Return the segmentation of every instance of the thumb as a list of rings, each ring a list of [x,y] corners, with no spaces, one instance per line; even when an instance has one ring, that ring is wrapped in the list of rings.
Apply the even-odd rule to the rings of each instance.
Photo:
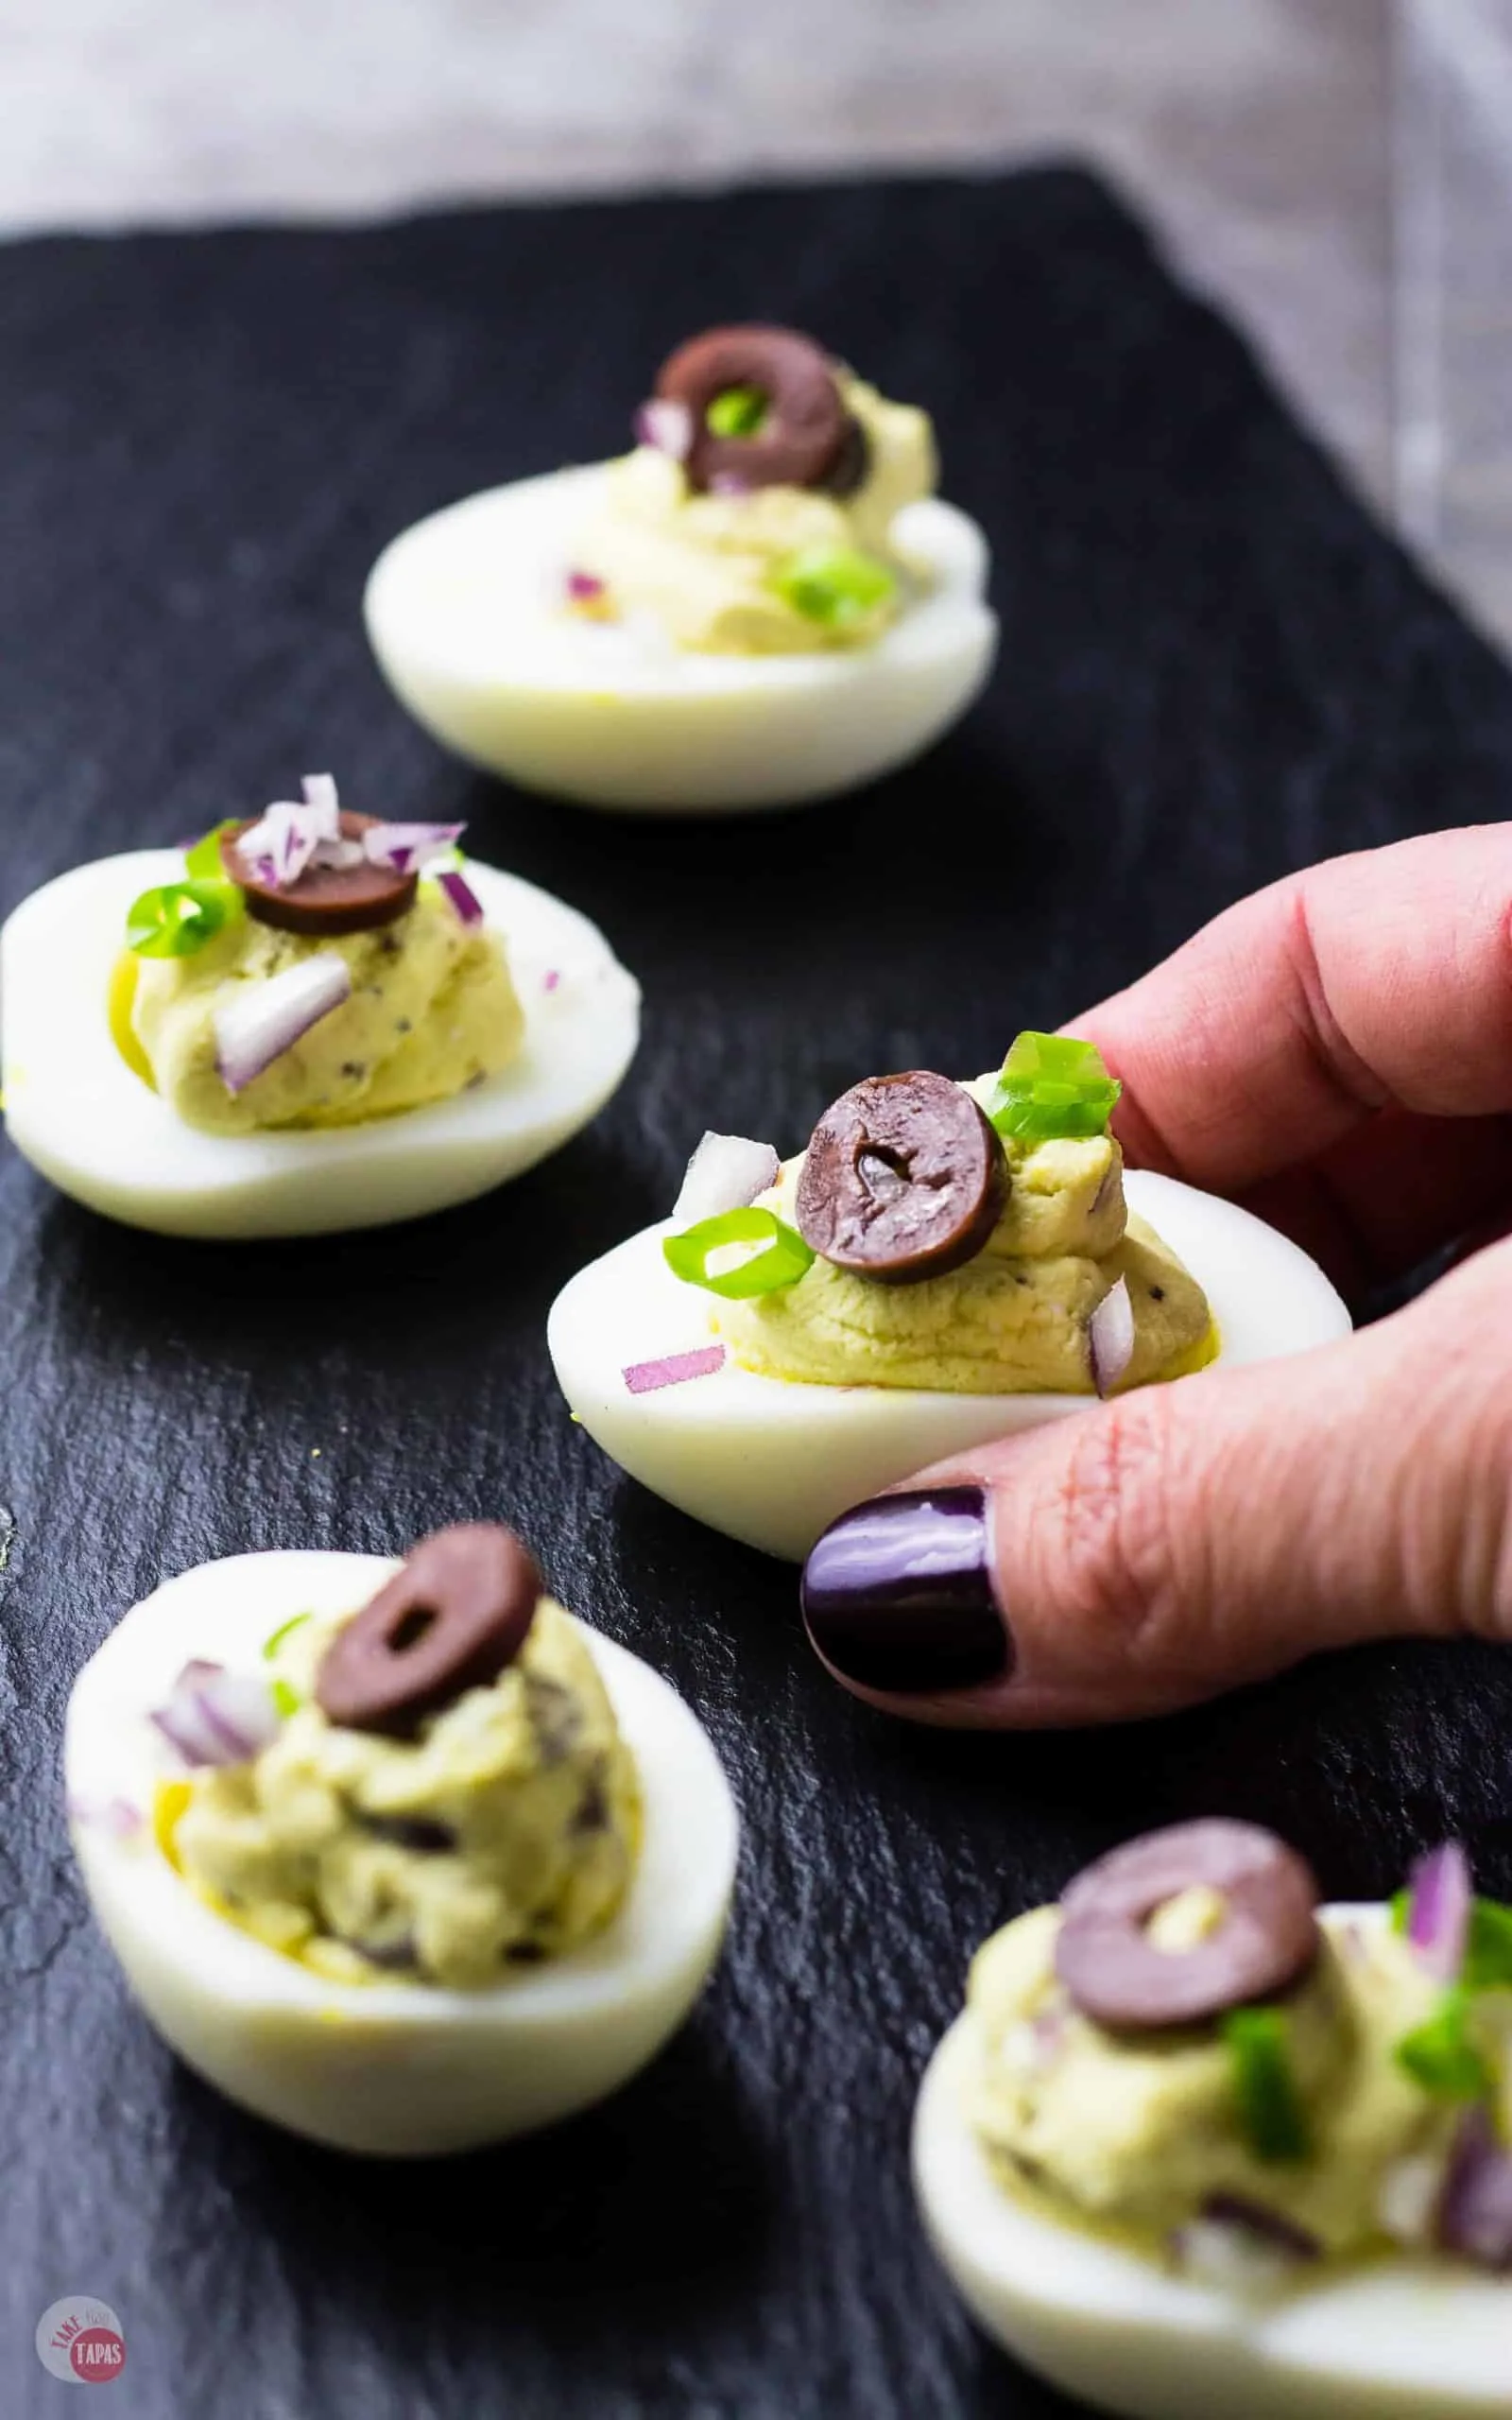
[[[1512,1643],[1512,1401],[1503,1353],[1512,1309],[1512,1242],[1480,1253],[1395,1317],[1311,1355],[1157,1385],[956,1459],[841,1517],[813,1548],[802,1577],[803,1609],[813,1645],[836,1677],[868,1701],[919,1720],[982,1727],[1082,1724],[1150,1716],[1274,1672],[1313,1651],[1391,1635],[1470,1634]]]

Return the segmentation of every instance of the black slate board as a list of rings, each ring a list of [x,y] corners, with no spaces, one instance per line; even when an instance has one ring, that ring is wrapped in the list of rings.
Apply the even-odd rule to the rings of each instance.
[[[832,1094],[879,1065],[982,1066],[1021,1022],[1052,1023],[1140,968],[1236,894],[1312,856],[1501,811],[1512,779],[1512,682],[1352,503],[1224,324],[1174,285],[1125,213],[1081,174],[457,216],[359,233],[264,233],[23,244],[0,257],[0,909],[81,857],[193,832],[329,762],[352,802],[396,815],[466,814],[475,850],[564,893],[602,921],[649,994],[644,1057],[594,1131],[498,1199],[407,1232],[232,1253],[112,1232],[0,1154],[0,1492],[16,1518],[3,1590],[0,2052],[0,2410],[25,2416],[58,2406],[30,2345],[41,2309],[72,2291],[108,2299],[129,2343],[112,2411],[246,2420],[630,2420],[640,2414],[1045,2420],[1071,2409],[981,2345],[932,2269],[913,2218],[904,2157],[912,2088],[978,1939],[1112,1840],[1159,1818],[1223,1808],[1282,1824],[1338,1893],[1379,1893],[1446,1825],[1470,1838],[1489,1886],[1512,1887],[1506,1782],[1512,1676],[1487,1653],[1395,1650],[1328,1664],[1201,1714],[1094,1741],[918,1737],[863,1712],[826,1684],[800,1641],[792,1573],[710,1535],[618,1479],[556,1401],[541,1335],[552,1292],[581,1261],[661,1210],[705,1120],[796,1145]],[[716,1985],[684,2037],[619,2101],[543,2140],[458,2164],[379,2169],[314,2152],[238,2115],[177,2066],[135,2014],[79,1900],[57,1806],[56,1754],[71,1676],[123,1608],[164,1575],[215,1553],[295,1544],[393,1549],[443,1517],[517,1519],[568,1602],[670,1673],[708,1722],[734,1775],[748,1830],[732,1944]],[[994,694],[929,763],[852,802],[765,822],[701,827],[600,820],[512,796],[445,763],[387,700],[364,652],[356,601],[371,556],[409,518],[473,487],[613,449],[662,351],[711,319],[762,314],[813,325],[891,390],[935,409],[952,493],[988,526],[1006,633]]]

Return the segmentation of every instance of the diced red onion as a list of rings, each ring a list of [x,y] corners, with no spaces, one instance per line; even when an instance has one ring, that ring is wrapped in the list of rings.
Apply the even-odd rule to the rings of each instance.
[[[1033,2018],[1015,2023],[1003,2037],[1001,2054],[1009,2070],[1017,2074],[1040,2073],[1055,2063],[1066,2040],[1069,2029],[1069,2012],[1064,2006],[1055,2005],[1040,2010]]]
[[[1236,2196],[1212,2196],[1197,2218],[1175,2232],[1170,2247],[1179,2267],[1199,2283],[1240,2295],[1264,2293],[1289,2283],[1301,2264],[1316,2257],[1320,2249],[1314,2238],[1272,2212]]]
[[[1417,1862],[1410,1875],[1407,1937],[1426,1969],[1445,1983],[1455,1981],[1463,1967],[1472,1904],[1472,1881],[1469,1859],[1462,1844],[1451,1840]]]
[[[1135,1346],[1135,1322],[1126,1281],[1121,1276],[1092,1312],[1088,1328],[1089,1353],[1093,1382],[1099,1396],[1108,1397],[1129,1365]]]
[[[706,1131],[690,1158],[672,1216],[685,1224],[749,1204],[775,1183],[780,1172],[779,1156],[771,1145],[744,1137]]]
[[[269,1689],[263,1678],[198,1660],[182,1668],[167,1703],[152,1711],[150,1719],[185,1763],[191,1766],[226,1766],[248,1762],[276,1737],[281,1721]]]
[[[1241,2195],[1217,2192],[1206,2198],[1201,2214],[1208,2220],[1238,2227],[1295,2260],[1312,2260],[1320,2257],[1322,2247],[1316,2236],[1270,2207]]]
[[[548,993],[555,992],[559,986],[561,979],[560,970],[554,968],[546,970],[542,979],[542,989]]]
[[[422,866],[430,857],[454,845],[466,828],[464,823],[406,822],[384,822],[369,827],[363,835],[362,852],[369,862],[406,876]]]
[[[238,838],[237,852],[258,878],[274,888],[290,888],[305,871],[322,836],[323,813],[321,807],[277,801]]]
[[[469,926],[479,925],[484,920],[484,910],[481,903],[460,872],[449,869],[437,877],[438,884],[462,924]]]
[[[597,602],[607,594],[606,582],[599,577],[579,569],[569,569],[565,582],[568,598],[576,604]]]
[[[746,474],[732,471],[720,471],[713,474],[708,482],[710,493],[731,497],[746,496],[754,492],[754,483]]]
[[[70,1794],[67,1804],[67,1810],[72,1820],[88,1828],[98,1829],[122,1840],[133,1837],[143,1829],[144,1818],[140,1809],[121,1796],[97,1801]]]
[[[1377,2216],[1383,2232],[1397,2243],[1409,2247],[1424,2244],[1431,2239],[1445,2178],[1444,2159],[1429,2153],[1408,2154],[1394,2161],[1383,2173],[1377,2198]]]
[[[1491,2114],[1480,2106],[1471,2109],[1462,2121],[1452,2155],[1438,2215],[1437,2234],[1443,2247],[1494,2273],[1512,2271],[1512,2154],[1501,2144]]]
[[[312,866],[348,871],[364,861],[365,853],[360,841],[338,837],[335,839],[325,839],[318,843],[311,859]]]
[[[634,1394],[652,1392],[715,1373],[723,1364],[726,1357],[723,1345],[715,1344],[656,1359],[626,1366],[622,1373],[627,1391]]]
[[[229,1092],[238,1095],[313,1027],[349,999],[352,979],[344,959],[326,951],[268,979],[238,986],[232,998],[215,1010],[214,1016],[217,1069]]]
[[[694,415],[687,405],[674,399],[653,398],[643,404],[636,415],[634,426],[638,442],[662,452],[679,462],[686,459],[692,448],[695,432]]]
[[[302,785],[305,806],[314,820],[318,840],[335,842],[340,838],[339,806],[336,784],[329,773],[304,775]]]

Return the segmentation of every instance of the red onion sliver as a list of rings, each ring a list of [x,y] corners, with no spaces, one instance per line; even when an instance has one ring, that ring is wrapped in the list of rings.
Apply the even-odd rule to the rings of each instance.
[[[326,951],[266,980],[238,986],[233,996],[214,1012],[217,1069],[229,1092],[238,1095],[313,1027],[345,1002],[352,993],[352,976],[344,959]]]
[[[674,399],[653,398],[644,404],[636,414],[634,427],[638,442],[662,452],[679,463],[686,459],[692,448],[695,432],[693,414],[689,406]]]
[[[560,970],[553,968],[546,970],[542,979],[542,989],[548,993],[555,992],[559,986],[561,979]]]
[[[133,1837],[142,1830],[145,1819],[140,1809],[121,1796],[99,1801],[70,1795],[67,1802],[67,1813],[73,1821],[87,1828],[97,1829],[122,1840]]]
[[[1315,2236],[1270,2207],[1236,2194],[1219,2193],[1208,2196],[1202,2206],[1202,2215],[1208,2220],[1239,2227],[1275,2250],[1301,2262],[1321,2257],[1322,2245]]]
[[[1412,2153],[1398,2158],[1383,2170],[1377,2195],[1376,2215],[1383,2231],[1395,2242],[1412,2249],[1431,2240],[1445,2181],[1445,2159],[1431,2153]]]
[[[438,882],[463,925],[470,926],[481,925],[485,918],[482,905],[461,873],[455,870],[449,870],[438,875]]]
[[[267,1684],[257,1675],[233,1671],[197,1661],[183,1668],[165,1706],[153,1710],[150,1719],[184,1761],[191,1765],[226,1766],[249,1761],[277,1735],[280,1719]]]
[[[648,1392],[713,1374],[722,1367],[726,1357],[725,1349],[720,1343],[657,1359],[626,1366],[622,1373],[627,1391],[633,1394]]]
[[[339,804],[335,781],[329,773],[304,775],[302,782],[304,803],[312,817],[317,819],[317,837],[320,841],[335,842],[340,838]]]
[[[1099,1396],[1107,1397],[1128,1367],[1135,1346],[1135,1322],[1126,1281],[1121,1276],[1091,1315],[1088,1330],[1089,1353],[1093,1382]]]
[[[335,839],[322,840],[318,843],[311,859],[312,866],[346,871],[363,862],[365,853],[359,841],[338,837]]]
[[[1472,1903],[1472,1882],[1469,1859],[1461,1842],[1449,1841],[1416,1863],[1410,1876],[1407,1937],[1426,1969],[1447,1984],[1457,1979],[1464,1963]]]
[[[362,852],[370,862],[404,875],[416,871],[437,853],[455,845],[466,827],[464,823],[405,822],[384,822],[369,827],[363,836]]]
[[[779,1156],[772,1146],[745,1137],[706,1131],[691,1157],[671,1216],[686,1224],[751,1203],[776,1182],[780,1169]]]
[[[1482,2106],[1467,2113],[1456,2138],[1438,2215],[1438,2238],[1445,2248],[1495,2273],[1512,2271],[1512,2155],[1500,2142],[1492,2116]]]
[[[607,592],[605,581],[596,576],[579,569],[569,569],[566,578],[566,590],[570,601],[576,603],[589,603],[598,601]]]
[[[266,809],[262,818],[243,834],[237,843],[237,851],[261,880],[275,888],[290,888],[305,870],[324,834],[322,807],[278,801]]]
[[[1173,2235],[1170,2248],[1179,2268],[1194,2279],[1223,2293],[1244,2297],[1270,2295],[1291,2284],[1301,2260],[1316,2253],[1311,2238],[1304,2238],[1312,2249],[1305,2256],[1297,2247],[1302,2238],[1298,2230],[1296,2239],[1282,2222],[1271,2223],[1271,2214],[1234,2205],[1228,2208],[1209,2207]]]

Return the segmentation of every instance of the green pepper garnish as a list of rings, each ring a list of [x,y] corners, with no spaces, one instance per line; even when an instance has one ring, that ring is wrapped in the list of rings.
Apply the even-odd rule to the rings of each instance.
[[[237,829],[237,819],[225,819],[198,841],[186,852],[186,867],[190,879],[198,881],[216,881],[226,879],[221,845],[223,839]]]
[[[1476,2101],[1491,2090],[1491,2072],[1469,2032],[1471,1993],[1463,1983],[1451,1986],[1443,1995],[1433,2015],[1397,2041],[1394,2053],[1398,2065],[1433,2098],[1454,2102]]]
[[[722,390],[712,399],[705,412],[705,424],[712,434],[722,439],[743,439],[758,434],[767,417],[770,400],[763,390],[751,385],[740,384]]]
[[[1029,1030],[1019,1034],[1005,1057],[987,1115],[1001,1135],[1033,1143],[1065,1137],[1095,1137],[1104,1133],[1123,1086],[1108,1074],[1097,1047],[1085,1041]]]
[[[299,1692],[284,1679],[275,1677],[270,1685],[270,1693],[276,1711],[285,1719],[297,1712],[304,1701]]]
[[[176,958],[193,955],[207,944],[240,909],[240,894],[231,882],[193,880],[163,886],[144,892],[131,904],[127,922],[127,942],[134,953],[148,958]]]
[[[1275,2008],[1248,2007],[1232,2010],[1223,2020],[1222,2033],[1229,2054],[1232,2083],[1243,2132],[1257,2159],[1269,2164],[1296,2164],[1310,2157],[1311,2138],[1306,2112],[1292,2064],[1289,2022],[1283,2011]]]
[[[796,612],[826,628],[842,630],[868,619],[896,594],[897,579],[885,563],[860,550],[845,546],[820,544],[803,548],[781,561],[770,575],[770,585]]]
[[[713,1216],[662,1241],[665,1263],[679,1278],[727,1299],[747,1299],[783,1288],[800,1279],[817,1257],[800,1235],[769,1210],[752,1205]],[[755,1242],[765,1247],[731,1268],[713,1275],[707,1267],[711,1256],[724,1246]]]
[[[261,1651],[264,1658],[270,1660],[274,1657],[289,1635],[313,1618],[309,1612],[295,1615],[284,1623],[265,1641]]]

